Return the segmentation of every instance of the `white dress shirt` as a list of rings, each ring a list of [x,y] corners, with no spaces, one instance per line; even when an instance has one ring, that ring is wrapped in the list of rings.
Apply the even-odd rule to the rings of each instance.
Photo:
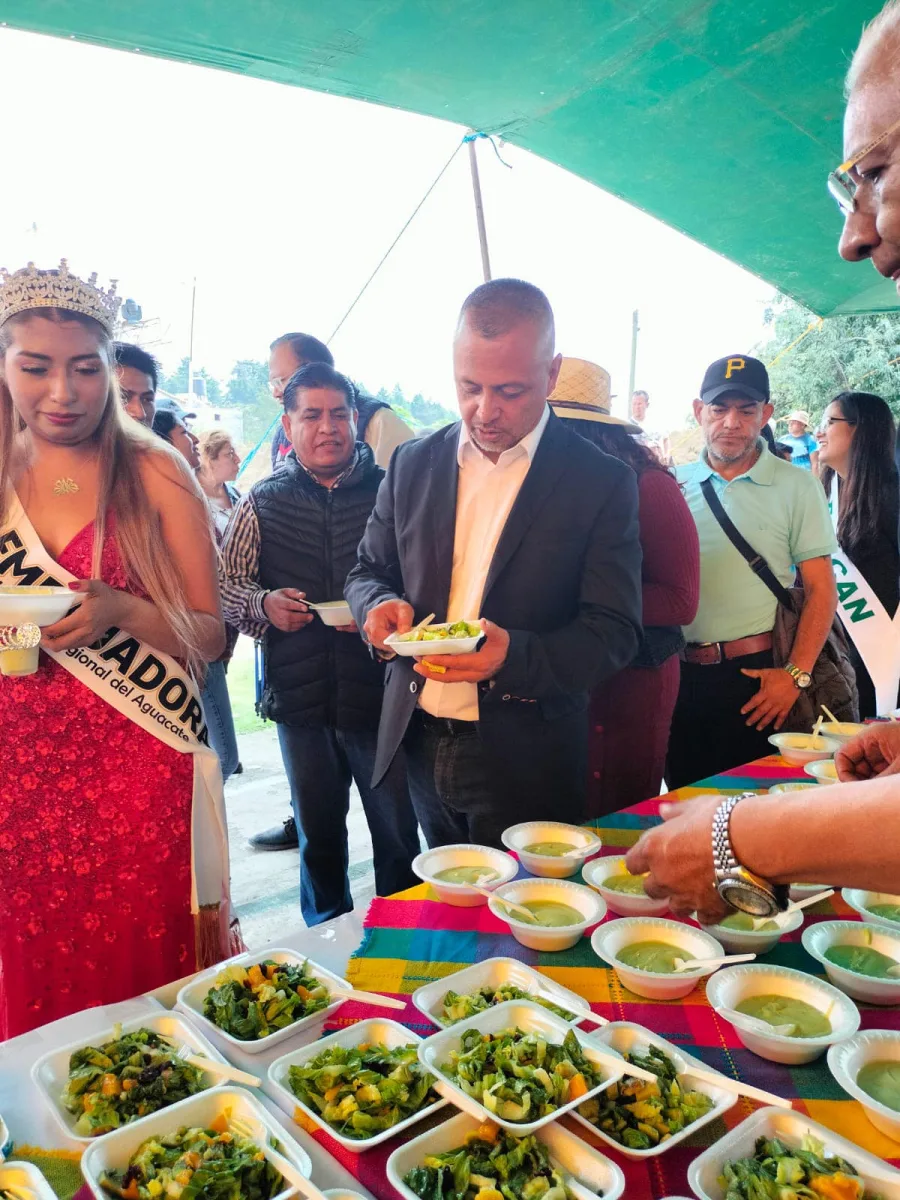
[[[474,620],[480,616],[485,583],[496,548],[510,512],[530,468],[550,415],[548,405],[535,428],[513,447],[501,453],[495,464],[472,442],[466,423],[461,424],[457,451],[458,481],[451,583],[448,604],[447,621]],[[442,683],[428,679],[422,689],[419,704],[423,710],[436,717],[476,721],[479,715],[477,685],[473,683]],[[440,654],[439,643],[435,643],[434,654]]]

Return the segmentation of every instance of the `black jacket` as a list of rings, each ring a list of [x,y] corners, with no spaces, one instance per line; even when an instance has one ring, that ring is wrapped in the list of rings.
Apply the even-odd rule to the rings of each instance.
[[[313,603],[340,599],[384,471],[376,465],[370,447],[357,442],[358,462],[350,475],[329,491],[308,475],[291,450],[281,470],[254,485],[250,492],[260,527],[259,583],[266,589],[289,587],[303,590]],[[357,634],[337,631],[316,618],[297,632],[284,633],[269,625],[264,638],[265,684],[261,706],[262,715],[281,724],[355,730],[377,727],[383,694],[384,670],[373,659]]]
[[[481,614],[510,632],[508,661],[494,679],[480,686],[479,730],[497,790],[507,797],[543,795],[549,817],[553,812],[553,795],[561,790],[583,792],[586,772],[587,702],[589,690],[630,663],[638,647],[641,623],[641,585],[637,487],[633,471],[566,428],[552,413],[533,461],[505,525],[487,577]],[[417,620],[434,611],[439,622],[446,614],[451,580],[458,468],[458,423],[424,439],[402,445],[395,452],[344,592],[361,628],[369,609],[384,599],[402,596],[413,605]],[[399,747],[416,704],[420,678],[412,670],[412,658],[396,658],[389,664],[374,780],[379,781]]]

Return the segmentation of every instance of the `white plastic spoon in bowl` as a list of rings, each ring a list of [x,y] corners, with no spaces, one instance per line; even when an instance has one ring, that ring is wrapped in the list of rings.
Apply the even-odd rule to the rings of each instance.
[[[791,903],[786,910],[770,918],[754,918],[754,930],[758,930],[770,920],[782,928],[786,925],[794,913],[828,898],[834,894],[834,889],[828,889],[802,900]]]
[[[481,876],[477,883],[469,885],[474,890],[489,899],[494,899],[508,910],[520,915],[520,919],[523,919],[530,923],[538,924],[536,916],[528,909],[496,895],[494,891],[480,885],[485,876]]]
[[[601,843],[593,841],[580,846],[574,846],[560,855],[561,858],[580,858],[594,852],[594,848],[599,848]]]
[[[714,1010],[726,1021],[748,1032],[768,1036],[775,1034],[779,1036],[792,1036],[797,1027],[794,1023],[776,1025],[733,1009],[725,1007],[719,1007]]]
[[[756,957],[756,953],[731,955],[699,959],[683,959],[679,957],[674,958],[674,969],[679,972],[688,970],[707,969],[711,972],[724,965],[753,961]]]

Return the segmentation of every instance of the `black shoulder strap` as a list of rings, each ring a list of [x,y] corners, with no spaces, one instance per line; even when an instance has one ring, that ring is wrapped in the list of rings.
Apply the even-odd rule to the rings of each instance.
[[[714,516],[730,541],[746,561],[750,568],[775,596],[779,603],[789,609],[793,608],[789,593],[777,578],[764,557],[757,553],[736,527],[725,510],[709,477],[700,484],[703,495]]]

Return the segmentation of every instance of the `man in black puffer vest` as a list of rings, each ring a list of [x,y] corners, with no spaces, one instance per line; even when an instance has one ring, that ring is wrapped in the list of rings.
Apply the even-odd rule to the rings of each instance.
[[[371,787],[383,690],[383,666],[370,658],[347,609],[345,625],[328,626],[305,605],[339,601],[384,473],[367,444],[357,441],[357,415],[353,385],[330,366],[316,362],[296,371],[284,389],[284,429],[293,444],[282,469],[253,486],[237,507],[223,545],[222,578],[223,607],[228,619],[248,635],[263,639],[266,683],[262,703],[262,715],[276,722],[298,830],[301,855],[301,910],[308,926],[351,911],[346,823],[351,778],[357,782],[372,838],[377,892],[383,896],[416,883],[409,864],[419,850],[417,829],[408,794],[403,760],[375,788]]]

